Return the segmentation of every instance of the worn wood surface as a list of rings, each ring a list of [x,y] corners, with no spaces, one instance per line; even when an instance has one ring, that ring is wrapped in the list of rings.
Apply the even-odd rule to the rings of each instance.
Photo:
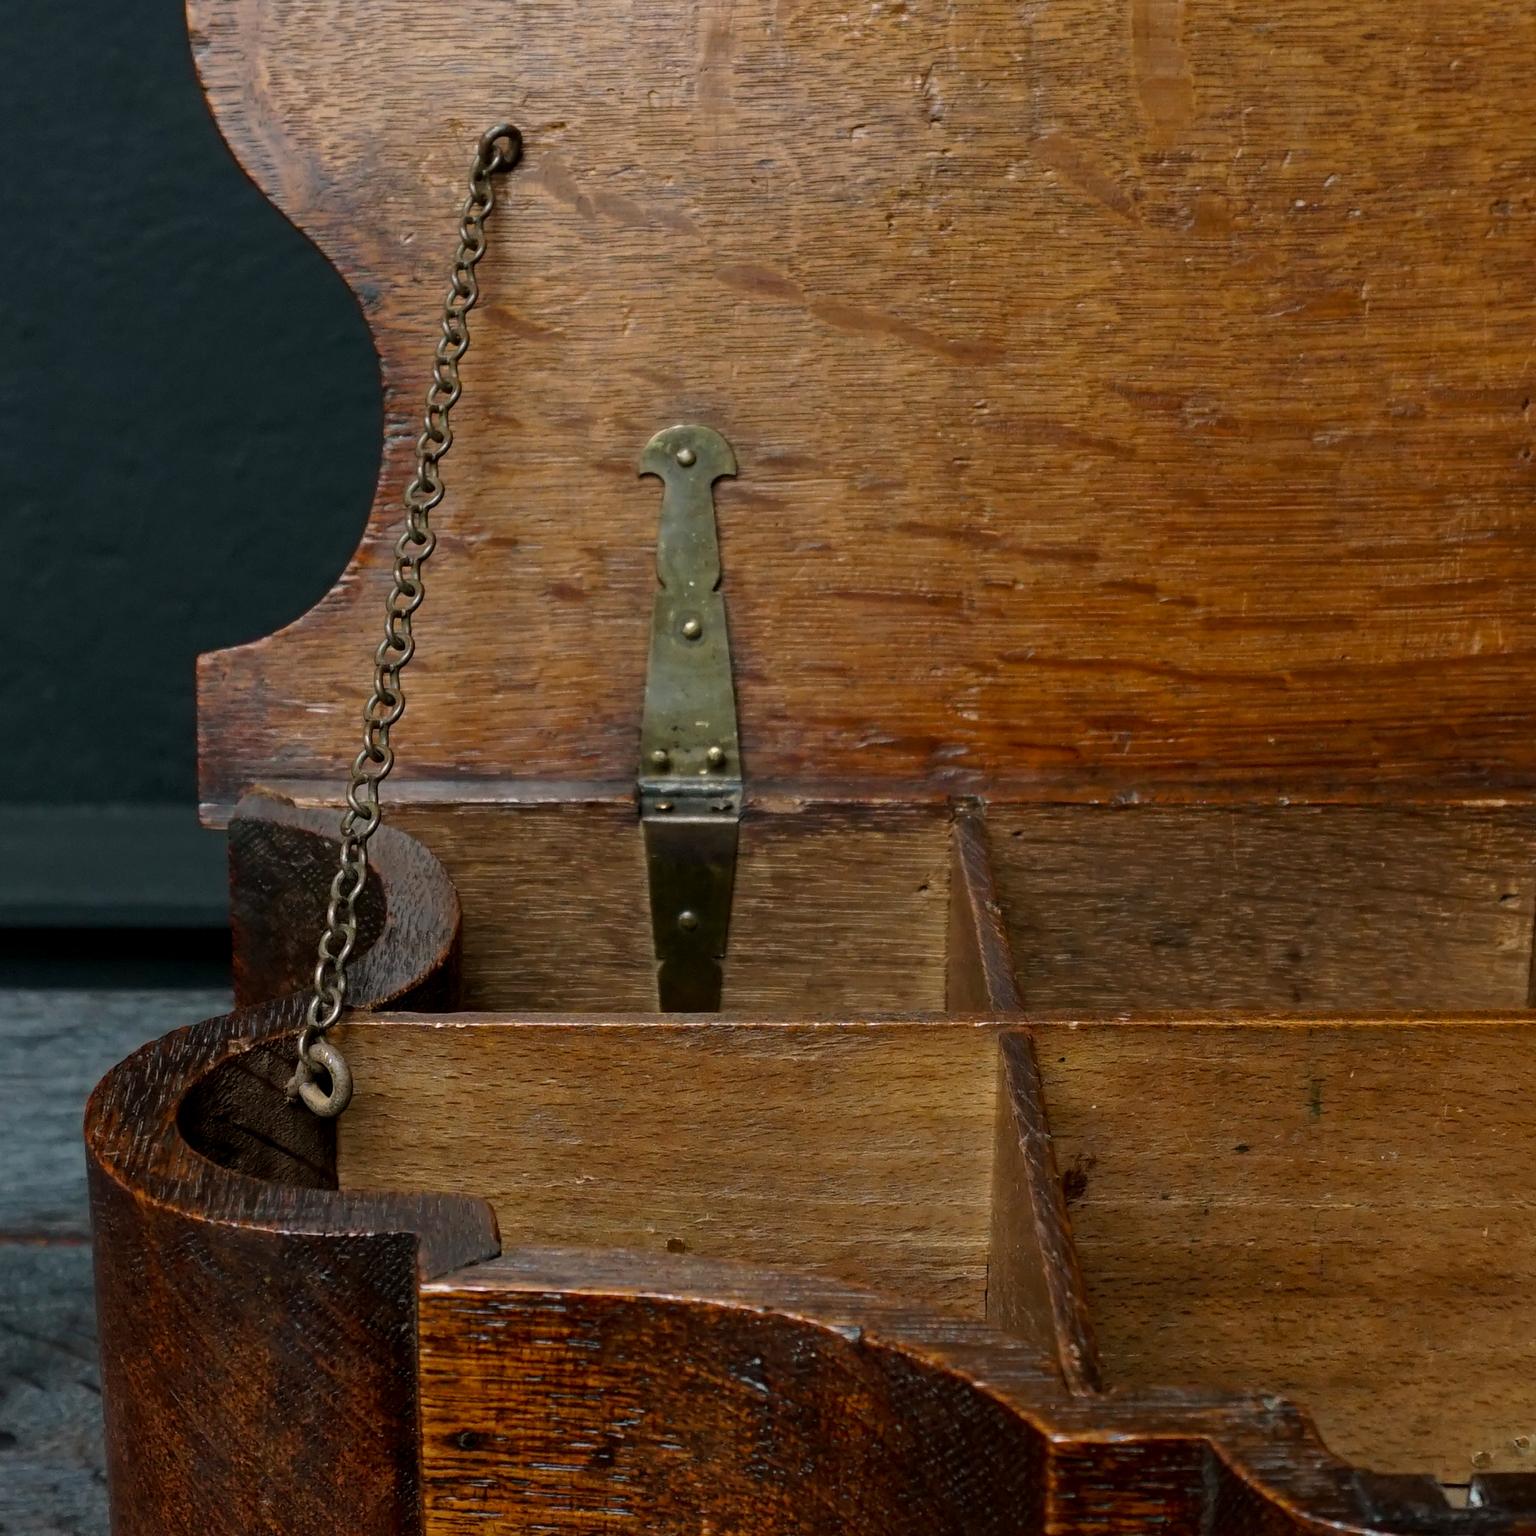
[[[1284,1404],[1189,1393],[1093,1401],[1069,1397],[1027,1346],[984,1327],[807,1278],[685,1258],[521,1250],[427,1284],[421,1302],[424,1503],[428,1536],[466,1536],[495,1525],[585,1536],[624,1527],[661,1531],[841,1532],[846,1536],[982,1536],[1142,1536],[1149,1530],[1241,1536],[1319,1536],[1374,1528],[1405,1533],[1531,1533],[1490,1486],[1490,1508],[1452,1513],[1430,1483],[1357,1474],[1326,1458],[1304,1420]]]
[[[1046,1365],[1059,1372],[1071,1390],[1090,1391],[1098,1385],[1099,1367],[1081,1274],[1072,1242],[1061,1184],[1051,1148],[1046,1111],[1030,1037],[1011,1029],[999,1037],[985,1317],[999,1329],[1029,1342]],[[978,809],[966,807],[957,814],[953,830],[948,1004],[951,1011],[973,1010],[1007,1018],[1021,1011],[1015,964],[996,884],[987,825]]]
[[[1067,1212],[1066,1193],[1056,1164],[1032,1038],[1019,1030],[1000,1037],[986,1316],[998,1329],[1033,1341],[1074,1392],[1092,1392],[1102,1385],[1102,1376],[1093,1322]]]
[[[950,835],[949,919],[946,937],[946,1011],[953,1015],[970,1013],[996,1016],[1018,1012],[1021,1006],[1015,963],[997,887],[988,831],[980,808],[968,806],[957,810]]]
[[[497,1251],[494,1217],[484,1202],[447,1195],[349,1194],[334,1188],[334,1121],[318,1121],[282,1091],[306,998],[294,993],[170,1035],[130,1056],[102,1079],[88,1102],[85,1131],[99,1313],[107,1458],[115,1532],[122,1536],[246,1536],[265,1529],[411,1533],[419,1520],[414,1318],[419,1278]],[[351,1001],[362,1009],[384,1002],[426,1006],[449,996],[458,932],[456,902],[430,858],[399,833],[372,847],[384,909],[375,940],[354,969]],[[272,964],[245,968],[243,986],[283,979],[285,949],[254,944],[250,952]],[[251,841],[235,872],[263,873],[260,828],[246,827]],[[277,829],[293,832],[299,819],[270,807]]]
[[[525,1021],[454,1016],[450,1019],[360,1021],[335,1035],[366,1087],[340,1124],[336,1163],[343,1188],[461,1192],[490,1200],[506,1242],[622,1248],[750,1260],[872,1285],[949,1310],[981,1315],[986,1287],[996,1068],[995,1030],[987,1025],[922,1023],[798,1025],[627,1020],[608,1023]]]
[[[1000,889],[1025,998],[1032,1010],[1110,1013],[1238,1008],[1263,1012],[1519,1009],[1527,1005],[1536,887],[1531,812],[1508,809],[1305,806],[1235,809],[1140,806],[1108,808],[995,806],[987,816]]]
[[[222,1064],[235,1072],[250,1039],[293,1037],[303,1009],[297,998],[206,1022],[137,1053],[107,1076],[91,1096],[86,1123],[103,1371],[107,1457],[115,1531],[130,1536],[242,1536],[264,1529],[410,1533],[418,1520],[414,1315],[418,1278],[496,1251],[494,1220],[478,1202],[448,1197],[344,1194],[323,1187],[324,1170],[304,1165],[284,1184],[214,1164],[184,1140],[181,1108],[188,1089]],[[311,1138],[306,1112],[273,1088],[263,1133],[286,1150],[285,1114],[296,1146]]]
[[[1137,1388],[1105,1398],[1071,1395],[1031,1344],[934,1308],[855,1295],[819,1278],[708,1263],[686,1254],[522,1252],[456,1269],[451,1256],[474,1202],[280,1186],[197,1158],[182,1139],[186,1084],[293,1028],[293,1007],[279,1004],[170,1036],[118,1069],[93,1099],[89,1123],[97,1231],[111,1260],[99,1274],[117,1530],[244,1533],[276,1525],[293,1536],[414,1530],[469,1531],[511,1511],[572,1533],[609,1527],[621,1511],[670,1517],[688,1530],[743,1519],[756,1531],[1018,1531],[1023,1536],[1138,1536],[1149,1527],[1279,1536],[1372,1530],[1440,1536],[1532,1536],[1516,1486],[1487,1479],[1485,1506],[1454,1512],[1423,1477],[1374,1478],[1327,1457],[1305,1419],[1279,1398]],[[123,1434],[136,1429],[125,1490]],[[178,1264],[197,1277],[192,1291],[174,1277]]]
[[[1478,1470],[1531,1471],[1536,1430],[1536,1345],[1528,1304],[1536,1271],[1530,1155],[1536,1076],[1536,1039],[1526,1022],[1046,1025],[1035,1032],[1053,1136],[1109,1385],[1191,1385],[1280,1392],[1305,1404],[1336,1454],[1382,1471],[1430,1471],[1461,1484]]]
[[[973,914],[968,922],[1005,923],[1023,993],[1033,1009],[1117,1012],[1239,1007],[1266,1011],[1518,1008],[1527,1004],[1536,895],[1532,812],[1520,808],[1043,806],[1001,803],[984,808],[999,912]],[[727,1009],[788,1017],[942,1010],[951,922],[950,811],[942,802],[903,806],[770,796],[746,816],[726,982]],[[646,1011],[656,1006],[641,839],[633,804],[619,793],[583,794],[566,786],[474,803],[428,803],[407,791],[390,807],[390,823],[420,838],[444,864],[464,902],[464,1003],[471,1008]],[[294,976],[308,964],[307,938],[295,952]],[[311,800],[306,809],[321,829],[328,818]]]
[[[317,945],[324,926],[338,858],[338,815],[254,793],[243,799],[229,825],[230,911],[235,998],[240,1006],[263,1002],[312,987]],[[350,967],[352,996],[382,1007],[410,995],[413,1006],[427,1011],[454,1006],[459,991],[462,913],[457,891],[439,861],[420,842],[390,826],[381,826],[370,843],[368,878],[355,907],[359,933]]]
[[[657,427],[692,418],[730,438],[742,471],[718,496],[745,765],[756,781],[855,778],[1101,794],[1212,785],[1243,794],[1529,793],[1536,778],[1535,362],[1536,122],[1526,108],[1536,15],[1500,0],[1445,6],[1234,0],[1222,7],[1092,0],[839,9],[775,0],[669,0],[615,9],[460,0],[447,26],[438,0],[381,0],[356,14],[330,0],[190,1],[193,52],[218,125],[261,188],[320,245],[359,295],[381,352],[386,414],[378,498],[360,554],[317,610],[276,637],[204,660],[200,712],[204,799],[226,807],[260,776],[333,777],[350,758],[468,158],[481,130],[508,116],[527,132],[527,164],[507,183],[482,281],[401,760],[405,774],[622,779],[634,774],[658,501],[633,464]]]
[[[723,1003],[725,1010],[800,1017],[834,1016],[854,1009],[867,1013],[938,1012],[943,1008],[949,826],[946,807],[789,806],[748,813],[742,824]],[[464,1005],[473,1008],[648,1012],[657,1006],[643,843],[633,797],[522,804],[423,804],[410,799],[390,808],[391,822],[422,841],[447,869],[464,907]]]
[[[534,1253],[471,1268],[424,1287],[421,1304],[424,1530],[431,1536],[504,1528],[586,1536],[609,1530],[750,1532],[770,1536],[815,1530],[855,1536],[992,1536],[1042,1530],[1046,1488],[1043,1440],[953,1374],[883,1343],[857,1298],[821,1283],[688,1260]],[[989,1360],[992,1374],[1040,1388],[1046,1380],[1024,1349],[1004,1345]]]

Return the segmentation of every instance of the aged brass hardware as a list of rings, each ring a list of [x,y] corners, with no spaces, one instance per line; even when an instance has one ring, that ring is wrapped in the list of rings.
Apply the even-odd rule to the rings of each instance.
[[[733,451],[723,437],[705,426],[679,425],[661,431],[646,445],[639,462],[640,475],[656,475],[665,483],[657,550],[657,574],[640,750],[639,802],[646,853],[659,1002],[666,1011],[711,1012],[719,1010],[733,893],[743,782],[713,493],[714,481],[738,472]]]

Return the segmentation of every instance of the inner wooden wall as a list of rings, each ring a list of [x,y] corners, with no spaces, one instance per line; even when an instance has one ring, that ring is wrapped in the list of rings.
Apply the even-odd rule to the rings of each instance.
[[[1247,807],[994,804],[985,811],[998,903],[1011,940],[1023,1002],[1033,1011],[1156,1012],[1235,1008],[1272,1012],[1514,1009],[1528,1005],[1536,902],[1536,812],[1521,807],[1312,805]],[[787,1018],[944,1012],[952,811],[945,805],[788,804],[752,808],[744,821],[725,987],[725,1009]],[[425,803],[405,795],[388,808],[388,821],[420,838],[445,864],[463,901],[466,1007],[644,1013],[656,1006],[644,860],[635,809],[623,796],[528,803]]]
[[[829,1276],[974,1317],[983,1315],[989,1253],[997,1046],[993,1027],[963,1023],[780,1025],[681,1023],[659,1019],[612,1022],[479,1020],[456,1015],[446,1019],[355,1023],[336,1032],[361,1088],[338,1127],[338,1170],[343,1187],[471,1193],[491,1200],[505,1245],[567,1245],[729,1258]]]
[[[1527,1006],[1536,890],[1536,817],[1529,809],[1458,806],[1429,809],[1339,805],[1266,807],[998,805],[988,815],[994,862],[1025,1003],[1032,1011],[1185,1011],[1228,1008],[1278,1012],[1514,1009]]]
[[[1462,1484],[1477,1470],[1536,1470],[1536,1190],[1530,1177],[1536,1120],[1536,1024],[1392,1021],[1367,1023],[1044,1024],[1035,1034],[1053,1138],[1108,1386],[1192,1386],[1279,1393],[1306,1406],[1335,1454],[1380,1471],[1425,1472]]]
[[[837,808],[748,815],[742,825],[723,1007],[771,1016],[807,1017],[943,1012],[949,880],[949,812],[941,805],[906,809]],[[462,899],[466,1007],[644,1013],[657,1007],[644,855],[637,814],[632,803],[610,801],[516,806],[405,804],[391,811],[391,821],[419,838],[443,861]]]

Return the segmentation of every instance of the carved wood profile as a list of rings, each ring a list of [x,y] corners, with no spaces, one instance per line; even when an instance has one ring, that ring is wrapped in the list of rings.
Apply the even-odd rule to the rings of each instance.
[[[107,1075],[89,1100],[86,1133],[114,1531],[127,1533],[402,1532],[418,1529],[415,1309],[419,1280],[497,1251],[495,1217],[483,1200],[353,1193],[336,1190],[334,1123],[318,1121],[283,1095],[304,1000],[293,996],[244,1008],[149,1044]],[[428,854],[402,835],[381,833],[375,845],[374,943],[355,971],[358,998],[407,1005],[450,999],[459,920],[457,901]],[[254,878],[266,851],[285,858],[314,819],[267,801],[250,801],[235,834],[237,887]],[[289,979],[246,923],[243,987],[257,990]]]

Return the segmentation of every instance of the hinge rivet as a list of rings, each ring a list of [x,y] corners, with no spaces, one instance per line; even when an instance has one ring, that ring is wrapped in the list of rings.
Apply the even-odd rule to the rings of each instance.
[[[664,749],[656,748],[650,754],[650,763],[657,768],[664,768],[668,765],[670,760],[668,752]]]
[[[656,802],[655,809],[657,813],[664,814],[670,813],[673,809],[673,802],[664,800]]]
[[[711,746],[706,753],[706,760],[710,767],[719,769],[726,763],[726,753],[720,746]]]
[[[699,925],[699,919],[697,914],[691,910],[684,910],[678,916],[677,920],[679,928],[685,931],[694,931]]]
[[[703,633],[702,623],[695,617],[690,617],[681,624],[681,632],[686,639],[697,640]]]
[[[685,468],[692,467],[696,461],[696,453],[691,447],[684,447],[677,452],[676,457],[677,462]]]

